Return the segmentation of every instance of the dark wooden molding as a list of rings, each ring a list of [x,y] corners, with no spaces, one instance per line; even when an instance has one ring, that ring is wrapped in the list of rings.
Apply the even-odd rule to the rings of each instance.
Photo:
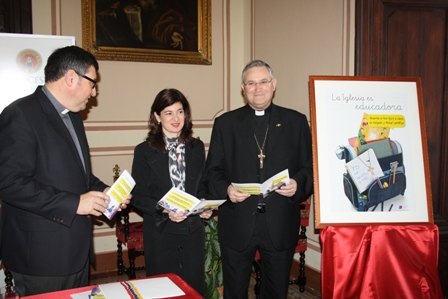
[[[356,0],[355,37],[355,74],[359,76],[417,76],[421,78],[422,82],[425,121],[430,169],[430,176],[434,222],[439,228],[439,273],[445,297],[448,293],[448,160],[446,153],[448,149],[448,130],[445,120],[448,116],[448,89],[446,88],[448,80],[448,54],[446,50],[448,43],[447,29],[446,25],[448,21],[448,0]]]

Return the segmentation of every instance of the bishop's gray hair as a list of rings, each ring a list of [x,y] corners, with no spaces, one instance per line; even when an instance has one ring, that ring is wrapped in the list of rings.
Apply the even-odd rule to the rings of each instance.
[[[272,79],[275,78],[274,73],[272,69],[269,64],[261,60],[257,59],[255,60],[253,60],[248,63],[247,63],[242,72],[241,78],[241,82],[244,83],[245,75],[248,70],[255,67],[264,67],[268,70],[269,74]]]

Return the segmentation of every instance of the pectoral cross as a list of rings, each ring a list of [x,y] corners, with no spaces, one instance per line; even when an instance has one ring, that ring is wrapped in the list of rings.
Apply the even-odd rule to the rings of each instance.
[[[260,164],[260,169],[263,169],[264,159],[266,156],[264,155],[262,150],[260,150],[260,154],[258,154],[258,156]]]
[[[269,125],[266,130],[263,142],[263,146],[262,144],[261,148],[256,135],[254,132],[254,137],[258,148],[260,152],[258,155],[258,156],[260,163],[260,169],[263,169],[264,159],[266,157],[263,153],[263,150],[265,146],[267,138],[267,136],[269,129]]]

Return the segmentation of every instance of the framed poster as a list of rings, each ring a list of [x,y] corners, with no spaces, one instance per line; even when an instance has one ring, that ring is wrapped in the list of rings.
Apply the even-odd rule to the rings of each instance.
[[[83,47],[101,60],[135,61],[194,64],[211,64],[211,0],[164,0],[142,1],[92,0],[82,0]]]
[[[433,223],[427,144],[422,101],[421,81],[417,78],[355,77],[344,76],[310,76],[310,96],[311,122],[313,141],[315,220],[317,229],[330,225],[340,225],[418,223]]]

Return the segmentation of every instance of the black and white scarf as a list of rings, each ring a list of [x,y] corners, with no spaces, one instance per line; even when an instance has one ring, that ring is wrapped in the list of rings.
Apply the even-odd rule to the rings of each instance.
[[[168,164],[170,177],[172,182],[173,186],[185,192],[185,171],[186,167],[185,158],[185,143],[179,141],[177,137],[169,138],[165,136],[165,142],[166,146],[165,147],[167,151],[168,155]]]

